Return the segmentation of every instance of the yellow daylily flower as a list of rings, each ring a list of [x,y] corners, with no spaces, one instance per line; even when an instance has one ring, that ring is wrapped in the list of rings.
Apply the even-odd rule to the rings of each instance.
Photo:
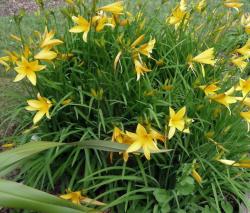
[[[114,127],[112,138],[113,143],[114,142],[123,143],[123,134],[124,134],[122,130],[117,127]]]
[[[242,3],[238,0],[225,0],[224,2],[224,6],[228,8],[232,8],[237,10],[238,11],[240,10],[238,9],[244,5],[243,3]]]
[[[63,43],[64,42],[58,39],[54,39],[55,33],[55,31],[50,31],[49,33],[47,28],[46,26],[45,31],[43,37],[43,39],[40,46],[42,48],[48,47],[49,49],[55,46],[59,45]]]
[[[214,54],[214,48],[210,48],[206,50],[198,55],[194,57],[193,58],[190,54],[188,57],[188,62],[189,66],[193,71],[194,69],[193,64],[194,62],[197,63],[201,64],[202,70],[203,77],[204,75],[205,77],[205,73],[203,64],[207,64],[213,66],[215,65],[216,61]]]
[[[170,24],[171,25],[175,25],[175,29],[177,29],[179,25],[183,22],[184,23],[186,23],[189,18],[189,13],[184,10],[184,11],[182,10],[180,6],[178,6],[174,9],[173,10],[171,16],[166,19],[166,22]]]
[[[217,102],[223,105],[228,108],[228,109],[230,112],[231,113],[229,106],[229,105],[237,102],[237,101],[236,97],[230,96],[234,91],[234,88],[233,87],[224,93],[217,94],[209,96],[209,98],[216,102]]]
[[[81,202],[94,205],[101,206],[106,204],[101,202],[100,202],[93,199],[87,198],[89,197],[82,196],[81,191],[78,191],[72,192],[69,190],[67,190],[67,194],[61,195],[60,194],[60,198],[67,200],[71,200],[72,203],[79,205],[81,204]]]
[[[202,85],[198,87],[203,90],[206,96],[212,95],[217,93],[215,92],[221,89],[220,88],[220,87],[217,86],[216,83],[212,83],[214,84],[206,85]]]
[[[159,150],[156,144],[157,137],[156,139],[155,136],[150,133],[148,133],[144,127],[140,124],[138,124],[136,129],[136,133],[134,133],[126,131],[126,134],[133,142],[128,148],[126,152],[128,153],[135,152],[142,148],[144,152],[144,154],[147,160],[150,160],[150,151],[155,151]]]
[[[196,56],[191,58],[191,62],[194,62],[204,64],[208,64],[214,66],[216,62],[214,54],[214,48],[210,48],[208,49]]]
[[[116,142],[126,144],[132,144],[133,142],[122,130],[117,127],[114,127],[112,138],[112,142]],[[125,162],[127,162],[129,157],[129,155],[126,151],[121,154],[123,154],[123,158]],[[112,154],[111,156],[111,162],[112,160]]]
[[[137,76],[137,81],[140,79],[141,75],[144,75],[144,73],[152,71],[145,65],[146,64],[140,62],[139,60],[135,59],[134,60],[135,69]]]
[[[153,141],[154,139],[156,143],[158,139],[160,141],[162,142],[165,142],[166,141],[166,137],[160,133],[156,130],[152,128],[150,128],[149,133],[152,135],[153,139]]]
[[[240,48],[236,49],[235,52],[239,53],[244,56],[248,58],[250,57],[250,38],[246,43],[245,45]]]
[[[8,149],[15,147],[15,144],[13,143],[7,143],[2,145],[1,144],[1,148]]]
[[[144,34],[140,36],[131,44],[130,48],[131,46],[132,50],[134,48],[138,45],[144,40],[145,36]]]
[[[201,13],[206,7],[207,5],[207,1],[205,0],[200,0],[198,4],[196,6],[196,10]]]
[[[35,86],[36,84],[36,72],[40,71],[46,68],[47,67],[43,65],[39,65],[38,61],[29,62],[28,60],[23,57],[21,62],[17,62],[18,67],[15,67],[15,71],[18,73],[14,81],[15,82],[19,81],[26,77],[28,78],[31,83]]]
[[[175,111],[170,107],[169,106],[169,111],[170,117],[168,125],[170,127],[168,135],[168,139],[171,139],[174,135],[177,129],[182,132],[189,133],[189,129],[187,127],[185,130],[185,119],[184,117],[186,113],[186,107],[182,107],[176,114]]]
[[[75,191],[77,192],[70,192],[66,194],[62,195],[60,195],[60,197],[66,200],[71,200],[72,202],[73,203],[79,205],[80,205],[82,199],[84,199],[84,197],[82,196],[80,191]]]
[[[242,91],[242,94],[244,98],[248,93],[249,95],[250,89],[250,78],[246,79],[248,80],[241,79],[239,80],[239,84],[236,88],[237,91]]]
[[[245,32],[248,34],[250,34],[250,15],[249,14],[245,14],[243,15],[242,15],[241,19],[241,23],[244,28],[245,28]]]
[[[246,111],[248,112],[240,112],[241,117],[245,119],[247,123],[248,129],[249,132],[250,128],[250,111]]]
[[[123,1],[118,1],[120,2],[116,2],[105,6],[99,8],[98,11],[102,10],[102,11],[114,13],[112,14],[122,14],[123,12]]]
[[[38,111],[34,117],[33,119],[33,123],[35,124],[39,122],[45,114],[49,120],[50,118],[49,111],[52,106],[52,104],[50,100],[44,97],[42,97],[38,92],[37,96],[37,100],[28,100],[27,102],[29,106],[28,105],[25,109],[29,111]]]
[[[224,164],[227,165],[235,167],[244,168],[250,168],[250,160],[241,160],[237,162],[238,161],[223,159],[217,159],[218,162],[219,160],[219,162]]]
[[[238,58],[234,56],[231,58],[231,62],[236,66],[242,71],[245,69],[248,63],[249,62],[244,61],[247,59],[244,57],[238,57]]]
[[[56,58],[57,57],[57,53],[53,51],[51,51],[51,49],[47,47],[44,48],[34,56],[35,59],[42,60],[52,60]]]
[[[199,174],[195,169],[192,169],[192,170],[191,174],[194,179],[195,179],[198,184],[201,184],[202,180],[202,178]]]
[[[139,52],[144,55],[150,58],[151,56],[152,51],[154,47],[156,40],[154,39],[150,39],[150,41],[148,43],[141,45],[138,49]]]
[[[73,22],[77,24],[76,26],[72,27],[69,31],[69,32],[74,33],[82,33],[83,31],[83,39],[86,43],[87,41],[87,37],[88,33],[90,30],[90,24],[86,19],[81,16],[75,17],[77,16],[73,16],[72,18]]]

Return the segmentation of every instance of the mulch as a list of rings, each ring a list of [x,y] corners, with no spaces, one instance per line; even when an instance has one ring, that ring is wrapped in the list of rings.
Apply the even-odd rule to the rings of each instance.
[[[38,6],[35,0],[0,0],[0,16],[11,16],[17,14],[20,9],[23,9],[28,12],[35,11],[38,9]],[[50,9],[61,6],[64,2],[64,0],[44,0],[45,6],[45,7]]]

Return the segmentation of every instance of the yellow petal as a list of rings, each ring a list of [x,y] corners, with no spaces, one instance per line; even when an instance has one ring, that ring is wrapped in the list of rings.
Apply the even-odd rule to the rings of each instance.
[[[69,32],[74,33],[79,33],[84,32],[84,28],[83,30],[82,26],[76,26],[72,27],[69,31]]]
[[[57,57],[57,53],[53,51],[49,51],[51,50],[44,48],[46,49],[42,49],[39,53],[35,55],[35,59],[44,60],[52,60],[56,58]]]
[[[184,116],[186,112],[186,107],[185,106],[183,107],[177,112],[175,116],[177,120],[178,119],[182,119]]]
[[[38,111],[34,117],[33,119],[33,123],[35,124],[40,121],[45,114],[45,112],[39,111]]]
[[[138,136],[142,135],[146,135],[147,133],[146,129],[140,124],[137,125],[136,133]]]
[[[36,74],[33,72],[29,72],[31,73],[27,74],[27,77],[34,86],[36,85]]]
[[[15,76],[14,82],[16,82],[20,81],[24,78],[25,78],[26,75],[22,74],[17,74],[16,78]]]
[[[139,142],[135,142],[129,146],[126,152],[129,153],[137,151],[141,148],[141,143]]]
[[[169,140],[170,139],[174,136],[176,129],[175,127],[170,127],[170,129],[168,135]]]

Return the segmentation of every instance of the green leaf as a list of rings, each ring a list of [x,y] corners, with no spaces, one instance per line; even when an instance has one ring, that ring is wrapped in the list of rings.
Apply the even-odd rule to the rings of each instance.
[[[164,213],[169,212],[171,208],[170,207],[169,202],[171,199],[171,197],[168,191],[164,189],[156,189],[153,193],[155,197],[155,198],[159,204],[160,206],[161,212]]]
[[[159,204],[162,204],[169,201],[171,199],[170,195],[168,191],[164,189],[156,189],[153,193],[153,194],[155,197],[155,198]]]
[[[192,193],[194,189],[195,185],[194,184],[194,179],[188,176],[184,178],[181,180],[182,181],[178,183],[176,188],[179,195],[188,195]]]
[[[222,200],[221,205],[222,209],[227,213],[233,213],[233,207],[232,206],[229,202],[223,201]]]
[[[70,202],[57,197],[42,191],[26,186],[22,184],[6,180],[0,179],[0,206],[8,208],[13,208],[26,209],[33,210],[37,212],[43,212],[47,213],[51,212],[56,213],[74,213],[91,212],[94,210],[80,205],[76,205]]]
[[[112,152],[122,152],[126,150],[129,146],[130,145],[117,143],[111,141],[101,140],[89,140],[87,141],[77,142],[69,144],[70,145],[76,145],[85,148],[95,149],[98,150]],[[172,151],[168,149],[162,149],[157,151],[153,151],[150,153],[162,153]],[[141,149],[135,152],[142,153],[143,153],[143,150]]]
[[[30,142],[26,144],[25,144],[13,149],[0,153],[0,172],[8,167],[9,167],[15,163],[19,162],[19,161],[38,153],[45,150],[56,147],[64,145],[63,143],[49,142]]]

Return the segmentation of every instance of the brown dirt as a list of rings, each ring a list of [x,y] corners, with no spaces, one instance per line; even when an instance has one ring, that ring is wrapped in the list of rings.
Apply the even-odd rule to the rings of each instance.
[[[38,7],[35,0],[0,0],[0,16],[8,16],[12,15],[17,14],[20,9],[23,9],[28,12],[35,11],[39,8]],[[52,8],[57,7],[63,4],[64,0],[43,0],[46,8]]]

